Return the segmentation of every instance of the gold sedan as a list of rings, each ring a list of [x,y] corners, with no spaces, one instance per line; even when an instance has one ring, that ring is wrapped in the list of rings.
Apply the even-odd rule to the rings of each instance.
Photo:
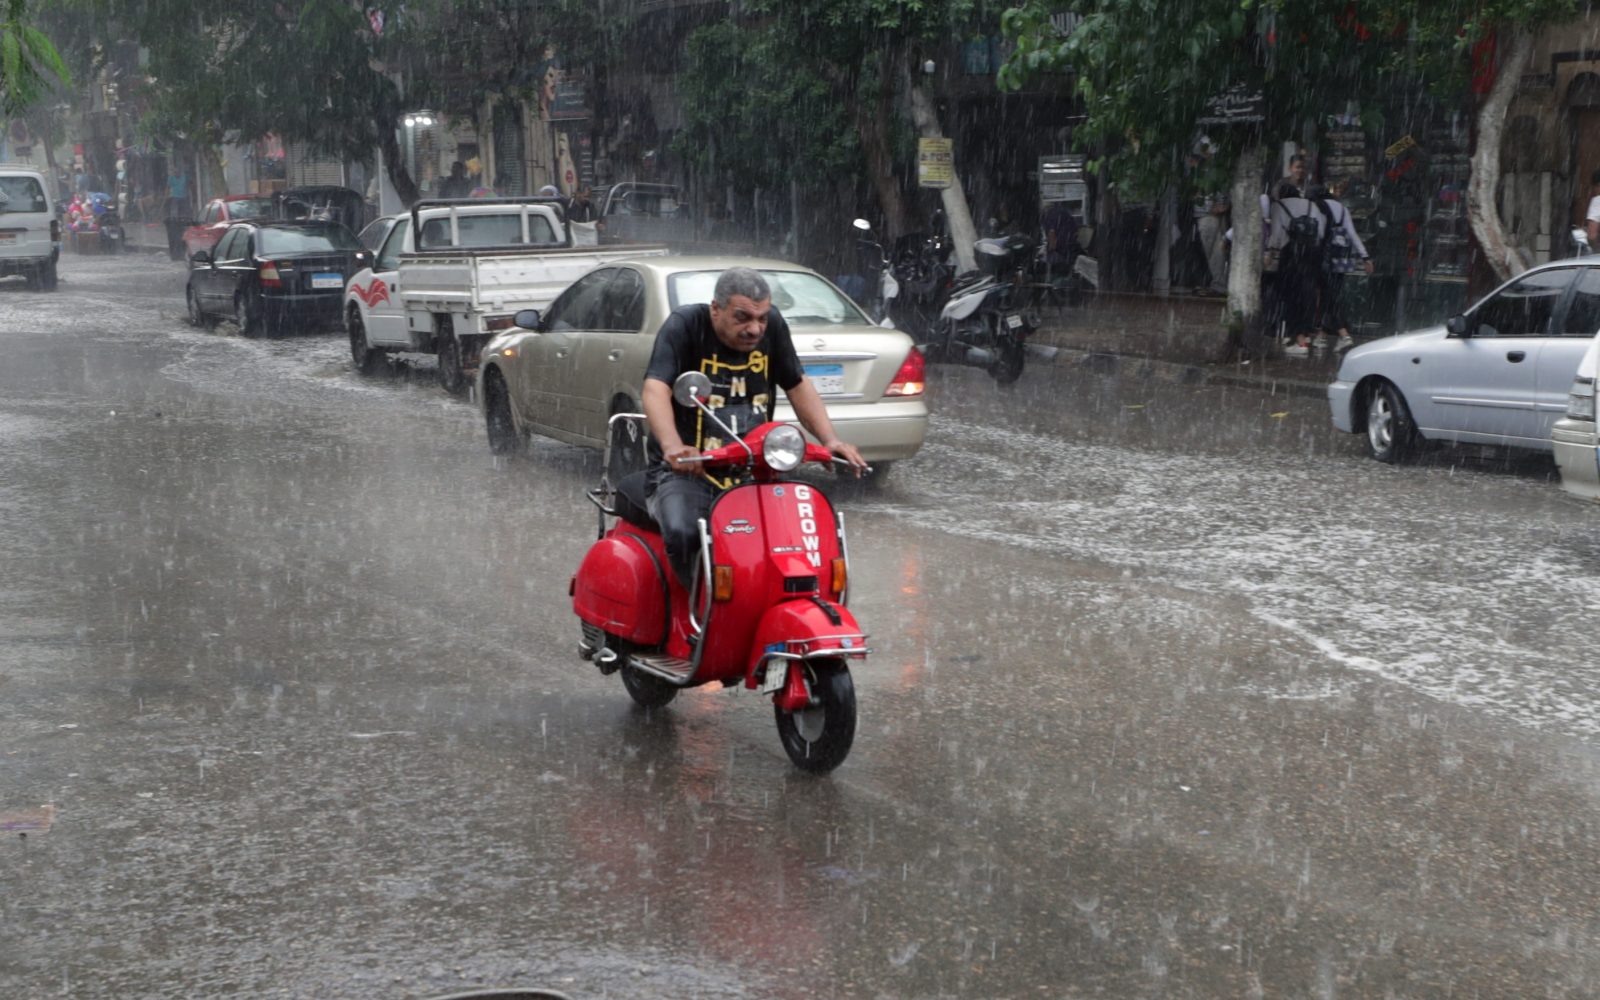
[[[815,271],[783,261],[704,257],[659,257],[609,262],[581,277],[556,298],[531,329],[514,328],[497,336],[485,347],[478,375],[478,393],[492,450],[501,454],[520,447],[529,433],[596,449],[612,445],[611,471],[616,474],[643,466],[643,429],[632,421],[609,422],[614,413],[641,413],[640,392],[656,333],[672,309],[688,303],[709,302],[717,276],[731,266],[749,266],[762,273],[771,287],[773,304],[789,324],[796,352],[841,438],[856,446],[881,477],[890,463],[913,457],[923,444],[927,423],[922,356],[906,333],[876,325],[845,295]],[[786,401],[779,401],[774,419],[794,421]]]

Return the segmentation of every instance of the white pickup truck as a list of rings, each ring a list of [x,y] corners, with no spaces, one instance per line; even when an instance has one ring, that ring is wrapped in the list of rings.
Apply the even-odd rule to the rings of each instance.
[[[601,262],[667,253],[665,246],[576,246],[559,198],[422,201],[397,218],[370,267],[355,274],[346,285],[343,310],[355,368],[365,375],[376,371],[389,353],[426,353],[438,356],[441,385],[452,394],[462,392],[471,381],[482,345],[500,330],[509,328],[518,310],[544,308],[574,280]]]

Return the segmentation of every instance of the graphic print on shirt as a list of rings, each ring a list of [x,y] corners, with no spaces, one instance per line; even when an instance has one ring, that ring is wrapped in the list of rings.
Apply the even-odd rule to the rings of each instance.
[[[712,388],[707,405],[727,427],[740,436],[767,420],[771,396],[769,357],[759,349],[742,356],[742,363],[729,362],[715,355],[702,358],[700,371],[710,377]],[[704,412],[697,412],[694,446],[703,452],[726,444],[719,427],[708,420]],[[722,488],[732,485],[735,479],[720,480],[707,475]]]

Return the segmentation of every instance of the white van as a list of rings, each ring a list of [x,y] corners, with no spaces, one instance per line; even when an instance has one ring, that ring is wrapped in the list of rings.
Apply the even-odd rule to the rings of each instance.
[[[23,275],[30,289],[52,291],[57,286],[57,268],[60,252],[60,223],[55,213],[49,183],[42,172],[30,166],[0,164],[0,278],[13,275]]]
[[[1567,414],[1554,422],[1552,429],[1552,446],[1564,489],[1578,496],[1593,500],[1600,500],[1600,438],[1597,434],[1596,411],[1596,390],[1597,370],[1600,366],[1600,335],[1596,335],[1579,364],[1569,393]]]

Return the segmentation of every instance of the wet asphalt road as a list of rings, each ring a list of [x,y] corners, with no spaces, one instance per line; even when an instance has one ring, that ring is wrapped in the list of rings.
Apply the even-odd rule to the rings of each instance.
[[[1600,513],[1560,493],[1549,461],[1447,451],[1406,469],[1380,468],[1331,431],[1319,401],[1036,368],[1010,393],[971,370],[935,374],[930,444],[880,492],[837,491],[852,532],[853,604],[878,652],[855,676],[862,720],[853,755],[829,779],[804,778],[783,757],[766,703],[749,694],[690,692],[659,713],[636,712],[618,682],[579,660],[565,588],[595,523],[581,492],[599,473],[594,455],[539,440],[520,461],[492,461],[475,410],[440,393],[422,364],[359,380],[334,332],[260,342],[184,325],[179,267],[154,257],[68,260],[54,296],[0,282],[0,837],[0,996],[423,997],[481,985],[540,984],[580,997],[1585,997],[1600,994],[1599,658],[1592,653],[1600,598]]]

